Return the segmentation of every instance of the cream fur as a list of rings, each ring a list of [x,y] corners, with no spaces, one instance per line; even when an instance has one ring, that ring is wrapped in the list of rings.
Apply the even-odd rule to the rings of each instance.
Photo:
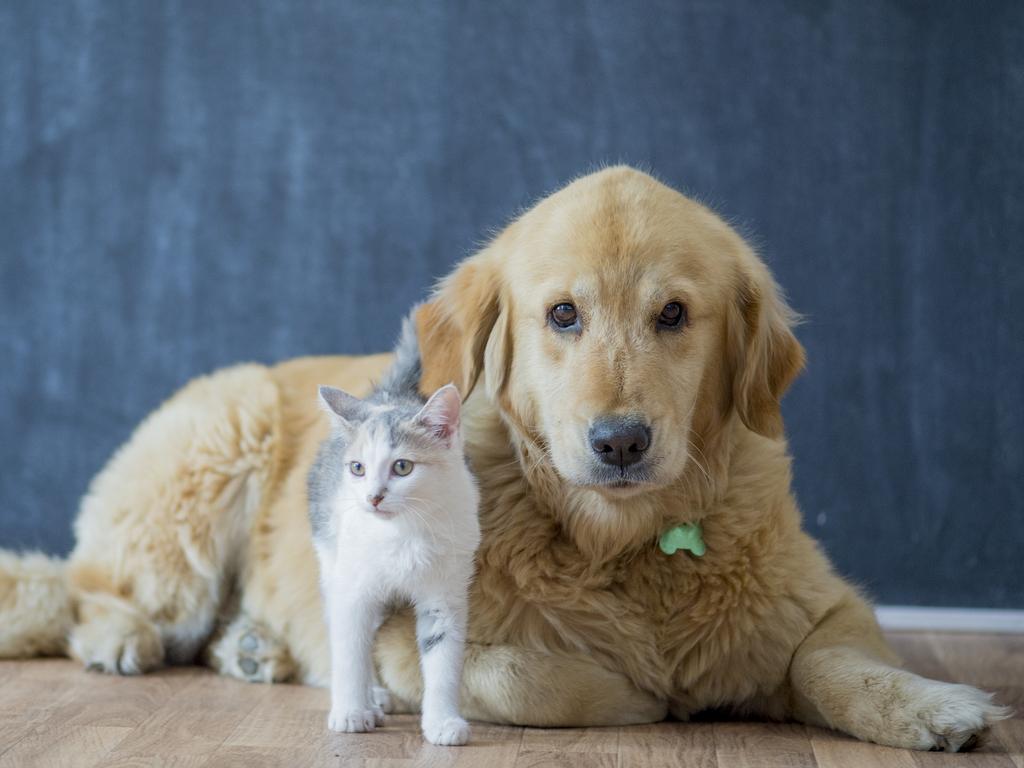
[[[804,533],[790,487],[791,468],[777,401],[803,364],[803,352],[791,333],[792,317],[764,265],[737,234],[709,211],[636,170],[614,167],[583,178],[536,205],[451,275],[418,315],[426,391],[454,379],[467,397],[465,416],[467,451],[480,478],[482,531],[463,684],[463,711],[474,719],[538,725],[605,725],[647,722],[723,705],[748,714],[833,726],[863,739],[901,747],[959,749],[1004,714],[984,693],[900,672],[865,601],[835,574],[814,541]],[[82,506],[67,575],[77,619],[70,639],[73,654],[95,668],[132,674],[195,651],[226,610],[250,627],[308,683],[328,682],[328,652],[305,502],[305,476],[326,428],[316,406],[316,385],[326,383],[362,395],[388,361],[385,357],[300,359],[271,368],[243,365],[191,383],[148,419],[96,480]],[[653,418],[657,474],[642,492],[617,492],[580,485],[587,475],[579,444],[588,420],[601,413],[639,410]],[[402,614],[385,625],[377,642],[378,671],[399,709],[419,700],[421,687],[412,621]],[[4,622],[14,612],[18,629],[0,631],[0,647],[6,655],[54,652],[56,634],[26,631],[48,615],[65,627],[66,594],[44,585],[35,597],[3,602]],[[571,345],[553,336],[543,322],[545,308],[568,293],[586,310],[587,330]],[[706,533],[707,556],[664,555],[654,546],[660,532],[673,523],[700,520]],[[692,325],[675,337],[650,334],[651,310],[668,297],[685,299]],[[235,675],[230,638],[247,636],[235,626],[218,633],[211,663]],[[27,584],[32,567],[0,559],[0,584]],[[55,584],[56,572],[46,564],[43,584]]]
[[[72,625],[73,617],[64,577],[64,565],[60,560],[37,553],[26,553],[20,556],[0,550],[0,616],[3,620],[3,627],[0,631],[0,657],[63,655],[67,653],[66,636]]]

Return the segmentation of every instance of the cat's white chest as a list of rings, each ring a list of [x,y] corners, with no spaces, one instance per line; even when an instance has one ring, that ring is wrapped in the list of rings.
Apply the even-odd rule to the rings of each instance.
[[[425,577],[436,569],[437,553],[429,543],[422,538],[406,535],[396,537],[380,546],[378,556],[378,566],[387,574],[397,582],[404,583],[414,582]]]
[[[396,521],[367,520],[364,516],[356,516],[343,524],[336,540],[336,549],[333,560],[335,577],[352,585],[363,584],[369,588],[407,592],[414,586],[436,576],[445,559],[430,536],[420,531],[414,531]]]

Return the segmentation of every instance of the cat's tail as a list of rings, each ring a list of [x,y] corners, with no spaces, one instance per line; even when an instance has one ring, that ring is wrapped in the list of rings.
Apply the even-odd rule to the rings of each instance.
[[[73,622],[73,610],[65,576],[66,562],[60,559],[33,552],[19,554],[0,549],[0,658],[21,658],[67,654],[67,638]]]
[[[403,321],[399,339],[394,351],[395,359],[392,365],[385,374],[377,387],[378,391],[398,396],[420,398],[419,384],[422,373],[421,357],[414,318],[418,305]]]

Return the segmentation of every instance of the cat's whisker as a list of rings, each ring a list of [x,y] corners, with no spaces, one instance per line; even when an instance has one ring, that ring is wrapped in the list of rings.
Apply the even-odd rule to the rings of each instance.
[[[443,513],[443,517],[448,522],[449,530],[449,539],[453,541],[456,537],[456,531],[453,520],[446,508],[436,501],[412,496],[405,496],[406,500],[421,503],[427,506],[428,511],[432,508]],[[427,524],[426,519],[423,523]]]

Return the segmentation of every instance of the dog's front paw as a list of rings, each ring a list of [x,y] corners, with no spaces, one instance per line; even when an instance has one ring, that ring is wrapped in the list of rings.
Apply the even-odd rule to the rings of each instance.
[[[861,738],[888,746],[921,750],[957,752],[969,750],[978,744],[992,723],[1009,716],[1009,710],[994,704],[990,695],[970,686],[936,681],[898,670],[889,670],[876,677],[866,677],[863,689],[851,692],[845,713],[849,723],[843,727]]]
[[[978,744],[992,723],[1010,716],[1010,710],[993,703],[991,695],[970,686],[944,683],[926,680],[919,695],[915,700],[917,727],[918,748],[950,752],[967,751]]]
[[[466,744],[469,740],[470,734],[469,724],[462,717],[448,717],[436,722],[424,720],[423,725],[423,733],[426,740],[433,744],[441,746],[458,746]]]
[[[333,731],[348,733],[364,733],[373,731],[377,724],[383,724],[383,713],[376,707],[366,709],[356,708],[332,707],[328,719],[328,728]]]

